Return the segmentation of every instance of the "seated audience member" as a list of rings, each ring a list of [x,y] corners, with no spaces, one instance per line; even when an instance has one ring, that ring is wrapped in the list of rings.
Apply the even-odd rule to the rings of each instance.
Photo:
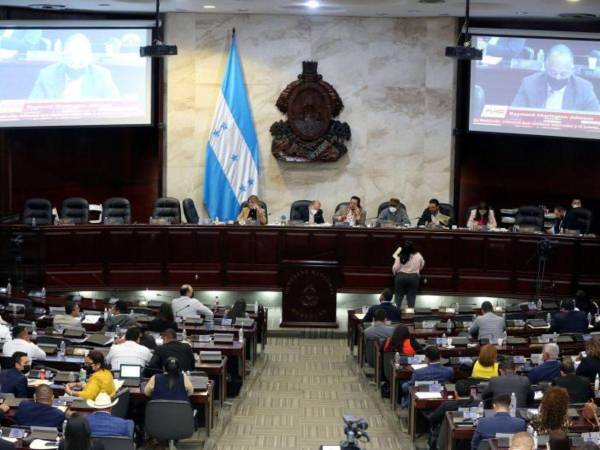
[[[443,424],[446,412],[456,411],[460,408],[467,408],[477,406],[479,402],[470,395],[470,384],[465,378],[457,381],[455,386],[457,398],[454,400],[445,401],[427,417],[430,425],[429,444],[430,450],[436,450],[438,441],[444,442],[448,439],[447,430],[443,430]]]
[[[348,207],[343,207],[339,210],[335,212],[334,220],[338,222],[345,222],[350,224],[359,225],[365,225],[366,219],[366,213],[361,206],[360,202],[360,198],[356,196],[352,196],[349,203]]]
[[[160,333],[170,328],[171,329],[177,330],[178,327],[174,319],[173,309],[170,304],[165,302],[161,304],[157,317],[155,318],[148,324],[147,329],[149,331],[156,332]]]
[[[53,322],[53,326],[55,329],[62,328],[84,328],[81,322],[80,313],[80,307],[78,303],[74,302],[68,302],[65,306],[65,314],[58,314],[54,317]]]
[[[532,384],[536,384],[542,381],[546,381],[550,382],[560,376],[560,363],[558,360],[560,350],[557,344],[551,343],[544,345],[543,349],[542,358],[544,362],[540,365],[532,369],[528,374],[528,378]]]
[[[17,351],[12,355],[13,367],[9,369],[5,369],[0,372],[0,391],[3,393],[10,393],[19,398],[28,398],[27,388],[28,384],[26,375],[30,369],[30,360],[26,353]]]
[[[585,348],[586,357],[582,359],[576,370],[576,375],[585,376],[592,382],[594,381],[597,374],[600,374],[600,338],[594,335],[591,340],[586,343],[586,350]]]
[[[494,211],[488,206],[486,202],[480,202],[478,206],[470,211],[470,215],[468,219],[467,226],[470,229],[475,229],[484,228],[493,229],[497,228],[497,223],[495,218]]]
[[[13,339],[5,343],[3,347],[3,356],[11,356],[16,352],[21,352],[26,353],[30,361],[37,359],[40,360],[46,359],[46,353],[39,347],[35,344],[31,342],[29,334],[26,328],[20,325],[13,327],[12,333]]]
[[[450,217],[441,213],[438,200],[434,198],[429,201],[429,205],[423,212],[418,222],[417,226],[426,226],[430,225],[448,227],[450,223]]]
[[[509,412],[511,398],[509,394],[497,395],[493,400],[493,408],[495,412],[494,416],[490,417],[486,417],[479,420],[471,441],[471,449],[476,450],[482,440],[493,438],[499,433],[513,434],[526,431],[527,425],[523,419],[511,416]]]
[[[123,436],[133,438],[134,428],[134,422],[111,415],[112,408],[119,400],[111,401],[111,396],[104,392],[100,392],[94,400],[87,400],[88,406],[96,410],[87,416],[92,436]]]
[[[530,381],[526,376],[516,375],[514,362],[512,358],[506,357],[500,364],[500,376],[491,378],[488,385],[482,393],[482,399],[492,399],[500,395],[511,395],[514,391],[517,401],[517,407],[522,408],[527,407],[528,403],[533,399],[533,394]]]
[[[318,200],[313,200],[310,204],[297,210],[296,213],[297,214],[295,218],[290,217],[290,219],[311,224],[324,224],[323,212],[321,208],[321,202]]]
[[[499,365],[497,361],[497,351],[495,345],[488,344],[481,347],[479,357],[473,366],[472,373],[472,378],[486,379],[490,379],[499,375],[498,371]]]
[[[106,359],[107,364],[111,365],[112,370],[119,371],[122,364],[133,365],[137,365],[143,368],[147,365],[152,357],[152,352],[146,347],[140,344],[141,330],[137,327],[130,327],[127,331],[124,338],[112,345]]]
[[[65,427],[63,439],[59,444],[59,450],[104,450],[104,446],[103,444],[92,441],[90,427],[89,423],[85,414],[79,413],[73,413],[68,419]]]
[[[113,305],[111,309],[111,313],[107,319],[104,327],[104,331],[115,332],[118,327],[122,329],[127,329],[137,325],[135,318],[129,314],[129,306],[126,301],[119,300]]]
[[[594,394],[590,384],[590,380],[584,376],[576,375],[574,365],[572,359],[569,357],[564,357],[561,362],[561,376],[555,379],[552,383],[556,386],[561,387],[567,390],[569,394],[570,403],[584,403],[593,398]]]
[[[404,355],[413,356],[419,352],[423,351],[422,347],[412,335],[411,337],[410,330],[406,326],[399,324],[394,329],[392,336],[386,339],[383,348],[385,352],[398,352]]]
[[[566,207],[558,205],[554,207],[553,215],[555,216],[554,223],[550,229],[550,233],[555,235],[562,234],[564,230],[564,221],[566,214]]]
[[[576,308],[583,312],[587,314],[589,313],[593,316],[598,315],[599,309],[597,303],[590,299],[589,295],[583,290],[577,290],[575,297],[575,304]]]
[[[416,301],[416,296],[420,281],[420,271],[424,268],[425,262],[424,258],[416,249],[411,241],[406,241],[403,246],[398,249],[395,254],[395,261],[393,265],[392,270],[394,277],[395,301],[399,309],[406,294],[407,304],[408,308],[414,308]]]
[[[61,432],[65,418],[65,414],[59,409],[53,406],[54,395],[52,388],[47,385],[40,385],[36,387],[32,401],[25,401],[20,403],[15,416],[15,420],[18,425],[25,426],[34,426],[55,427]]]
[[[366,342],[377,340],[379,343],[383,343],[387,338],[391,337],[394,332],[394,328],[385,324],[386,317],[386,312],[382,309],[378,309],[375,314],[373,323],[370,325],[365,323],[364,337]]]
[[[162,333],[161,334],[164,343],[155,349],[154,354],[149,364],[149,367],[157,371],[162,371],[166,364],[169,357],[175,357],[179,362],[183,371],[189,371],[194,370],[195,362],[194,354],[190,345],[177,341],[177,336],[174,330],[169,329]]]
[[[538,414],[531,422],[532,427],[540,434],[548,434],[554,431],[567,431],[571,424],[568,415],[569,399],[569,395],[565,388],[557,387],[551,387],[545,392],[538,409]]]
[[[469,333],[473,338],[478,339],[488,338],[491,343],[497,342],[498,338],[502,338],[504,336],[505,326],[505,322],[504,318],[494,313],[492,304],[488,301],[484,301],[481,306],[482,315],[476,318],[469,329]]]
[[[193,297],[194,293],[192,286],[188,284],[183,284],[180,289],[180,297],[173,299],[171,304],[174,317],[181,317],[185,319],[190,318],[198,318],[202,315],[206,320],[213,321],[214,315],[212,311],[198,300]]]
[[[551,332],[562,333],[588,333],[589,323],[588,324],[587,314],[581,311],[575,311],[575,302],[571,299],[566,299],[561,302],[561,311],[557,313],[552,317]]]
[[[533,436],[526,432],[520,432],[513,435],[509,449],[510,450],[538,450],[534,448],[534,441]]]
[[[570,210],[566,214],[563,221],[563,230],[575,230],[582,234],[586,231],[585,228],[585,224],[581,223],[576,217],[575,213],[578,209],[582,207],[582,203],[580,199],[573,199]]]
[[[416,381],[435,381],[442,383],[449,381],[454,377],[454,370],[450,367],[442,366],[440,362],[440,353],[438,348],[434,346],[430,346],[425,349],[425,360],[428,366],[414,371],[410,380],[403,383],[402,386],[403,397],[402,406],[408,406],[408,394],[410,389],[414,386]]]
[[[68,383],[65,387],[65,391],[68,395],[80,397],[89,400],[94,400],[102,391],[112,397],[116,392],[112,372],[106,364],[104,356],[99,350],[94,350],[89,352],[85,359],[85,365],[86,369],[91,375],[86,382]],[[81,391],[75,390],[81,388]]]
[[[247,305],[245,299],[241,299],[236,301],[231,309],[226,313],[225,318],[232,319],[235,323],[235,319],[240,318],[245,318],[249,317],[246,311]]]
[[[193,394],[194,390],[192,383],[189,377],[182,371],[177,358],[171,357],[167,359],[165,367],[165,373],[153,375],[145,386],[144,391],[145,395],[152,400],[167,400],[180,401],[186,400]]]
[[[570,441],[565,431],[554,431],[550,433],[547,446],[547,450],[571,450],[571,446]],[[583,447],[579,447],[579,450],[583,450]]]
[[[247,205],[241,209],[237,219],[238,223],[244,224],[250,221],[262,225],[267,225],[267,217],[265,209],[260,206],[260,201],[257,195],[250,195],[247,201]]]
[[[370,306],[362,321],[363,323],[367,323],[372,321],[377,310],[385,310],[387,319],[392,322],[400,322],[401,318],[401,313],[399,309],[392,303],[393,297],[393,293],[391,289],[387,288],[382,291],[379,297],[379,304]]]
[[[380,223],[385,221],[394,223],[398,225],[405,226],[410,226],[411,223],[405,208],[400,205],[399,199],[395,198],[391,198],[389,201],[389,206],[383,210],[381,212],[378,217],[378,222]]]

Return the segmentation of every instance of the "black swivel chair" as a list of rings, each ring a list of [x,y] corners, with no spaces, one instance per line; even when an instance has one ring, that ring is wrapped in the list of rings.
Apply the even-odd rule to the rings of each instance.
[[[131,207],[128,199],[119,197],[114,197],[106,200],[103,204],[103,220],[105,224],[118,223],[127,224],[131,223]]]
[[[89,204],[86,199],[78,197],[72,197],[64,200],[62,204],[61,213],[61,220],[76,224],[85,224],[89,222]]]
[[[194,224],[198,224],[199,218],[197,210],[194,202],[191,198],[187,198],[183,200],[182,204],[184,215],[186,219],[187,223]]]
[[[261,208],[264,209],[266,218],[267,218],[267,224],[268,222],[268,211],[267,204],[263,201],[259,200],[259,202],[258,203]],[[247,201],[243,201],[240,207],[240,211],[244,208],[248,206],[248,202]]]
[[[170,197],[161,197],[156,200],[153,212],[152,217],[156,219],[167,219],[170,223],[175,224],[181,223],[181,207],[178,199]]]
[[[24,205],[23,216],[23,224],[30,225],[35,217],[36,225],[48,225],[52,224],[52,207],[49,200],[41,198],[31,198],[26,201]]]
[[[449,217],[449,221],[448,226],[450,227],[456,223],[455,218],[455,213],[453,205],[452,205],[448,203],[441,203],[439,204],[440,212],[443,214]]]
[[[522,206],[518,208],[517,213],[515,217],[515,224],[521,227],[530,227],[538,231],[543,231],[544,227],[544,213],[543,209],[538,206]]]
[[[377,214],[378,218],[379,216],[383,210],[384,210],[390,206],[390,202],[388,201],[381,203],[378,208]],[[398,207],[404,209],[406,212],[406,207],[401,201]]]
[[[576,230],[583,234],[589,234],[591,226],[592,220],[592,212],[585,208],[572,208],[567,214],[564,221],[571,230]]]
[[[136,447],[133,438],[124,436],[104,436],[92,435],[91,438],[93,444],[95,444],[94,448],[98,448],[101,443],[101,446],[104,450],[135,450]]]
[[[188,438],[194,433],[194,414],[191,405],[189,401],[180,401],[152,400],[146,404],[145,417],[145,425],[146,431],[149,437],[164,441],[170,441],[170,445],[173,441]]]
[[[301,211],[306,208],[308,208],[312,201],[310,200],[298,200],[293,202],[290,208],[290,216],[289,214],[290,221],[297,221],[301,220]]]

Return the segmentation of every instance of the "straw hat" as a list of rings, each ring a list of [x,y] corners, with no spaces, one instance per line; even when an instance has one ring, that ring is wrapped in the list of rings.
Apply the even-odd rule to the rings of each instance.
[[[87,400],[87,405],[95,409],[106,409],[110,408],[118,403],[118,398],[111,402],[111,398],[106,392],[102,392],[93,400]]]

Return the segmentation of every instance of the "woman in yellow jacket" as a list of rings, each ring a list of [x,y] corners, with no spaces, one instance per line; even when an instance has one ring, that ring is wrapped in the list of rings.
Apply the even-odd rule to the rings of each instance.
[[[497,351],[495,345],[487,344],[481,348],[478,360],[474,364],[471,377],[475,378],[484,379],[489,379],[499,375],[498,369],[499,365],[497,361]]]
[[[104,355],[100,352],[96,350],[90,352],[85,358],[86,369],[89,367],[93,373],[85,383],[80,382],[76,383],[68,383],[65,387],[65,392],[69,395],[83,398],[87,400],[94,400],[100,392],[105,392],[113,398],[116,391],[111,370],[107,366],[105,362]],[[75,391],[74,388],[84,388],[80,391]]]

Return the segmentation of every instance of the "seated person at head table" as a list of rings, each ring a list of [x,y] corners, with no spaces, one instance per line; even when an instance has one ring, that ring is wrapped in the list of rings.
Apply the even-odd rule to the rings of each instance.
[[[337,222],[345,222],[350,224],[359,225],[365,225],[366,221],[366,213],[361,206],[361,202],[360,197],[356,196],[352,196],[349,203],[347,207],[342,207],[337,211],[335,212],[334,219]]]
[[[106,357],[106,361],[111,367],[113,371],[119,371],[122,364],[131,365],[135,365],[144,367],[148,364],[152,357],[152,352],[146,347],[140,344],[141,330],[137,327],[132,327],[127,330],[124,338],[119,338],[111,347]]]
[[[553,213],[555,217],[554,225],[547,231],[552,234],[562,234],[564,231],[564,221],[566,214],[566,207],[559,205],[554,207]]]
[[[513,435],[511,441],[510,445],[509,450],[538,450],[534,446],[534,440],[532,435],[527,432],[520,432]]]
[[[497,350],[495,346],[490,344],[488,344],[481,347],[478,360],[474,363],[471,376],[475,378],[488,380],[499,375],[499,364],[497,361]]]
[[[249,316],[246,310],[247,305],[245,299],[238,299],[234,304],[232,308],[227,311],[225,318],[230,319],[235,323],[235,319],[240,318],[248,318]]]
[[[13,339],[5,343],[3,347],[3,356],[11,356],[17,351],[26,353],[28,356],[30,361],[35,359],[42,360],[46,359],[46,353],[39,347],[36,344],[32,343],[27,328],[19,325],[13,327],[12,333]]]
[[[180,297],[172,300],[171,305],[175,318],[180,317],[187,319],[190,318],[198,318],[202,316],[206,321],[212,321],[214,317],[212,310],[204,305],[198,300],[194,298],[194,291],[192,286],[188,284],[183,284],[180,289]]]
[[[571,426],[571,422],[568,414],[569,402],[569,394],[566,389],[559,387],[550,387],[545,391],[539,406],[537,415],[531,420],[530,424],[537,433],[546,435],[554,431],[563,431],[567,432]]]
[[[450,222],[450,217],[441,213],[438,199],[433,198],[429,200],[429,205],[423,212],[420,218],[419,218],[417,226],[426,226],[430,225],[448,227]]]
[[[531,388],[531,383],[527,377],[516,374],[514,360],[510,357],[505,357],[499,366],[500,376],[494,377],[490,379],[488,384],[484,390],[481,396],[483,400],[493,399],[499,395],[511,395],[514,391],[516,398],[518,408],[525,408],[533,400],[534,394]]]
[[[194,391],[194,388],[190,379],[182,370],[178,360],[174,357],[169,357],[164,368],[164,373],[153,375],[149,380],[144,389],[144,394],[152,400],[160,400],[187,401]]]
[[[27,389],[28,383],[26,375],[30,370],[30,360],[26,353],[17,351],[12,356],[13,367],[9,369],[5,369],[0,372],[0,391],[3,393],[10,393],[19,398],[27,398],[28,394]]]
[[[178,341],[176,333],[174,330],[169,329],[160,334],[164,343],[155,349],[154,354],[148,366],[156,371],[162,371],[169,357],[175,357],[179,362],[183,371],[189,371],[194,370],[195,364],[195,357],[192,348],[189,344]]]
[[[497,224],[494,213],[494,210],[489,207],[487,203],[482,201],[477,207],[471,210],[467,225],[468,229],[479,229],[484,228],[489,229],[493,229],[497,228]]]
[[[542,381],[550,382],[560,376],[560,362],[557,360],[560,352],[558,344],[550,343],[543,346],[542,358],[544,362],[540,365],[533,368],[528,374],[528,378],[532,384],[537,384]]]
[[[392,322],[400,322],[401,318],[401,312],[392,301],[393,299],[393,293],[391,289],[387,288],[382,291],[379,297],[379,304],[374,305],[370,306],[362,321],[364,325],[364,323],[368,323],[372,321],[377,310],[383,309],[386,313],[387,319]]]
[[[40,385],[36,387],[33,397],[33,401],[24,401],[19,404],[15,417],[16,423],[21,426],[33,426],[54,427],[61,431],[65,418],[65,414],[59,409],[53,406],[54,394],[52,388],[47,385]]]
[[[174,319],[174,315],[172,306],[169,303],[165,302],[160,305],[157,317],[152,320],[147,326],[147,330],[153,332],[162,332],[169,328],[177,330],[178,327]]]
[[[576,374],[587,377],[591,382],[595,382],[595,377],[600,374],[600,338],[597,336],[592,336],[592,339],[585,344],[585,352],[586,356],[582,359],[576,370]]]
[[[391,198],[389,201],[389,206],[383,210],[381,212],[378,217],[378,222],[392,222],[397,225],[404,226],[410,226],[411,223],[405,208],[401,206],[399,199],[395,198]]]
[[[104,445],[98,441],[92,441],[91,436],[90,426],[85,413],[73,413],[68,419],[65,427],[63,439],[58,443],[58,450],[105,450]]]
[[[104,326],[103,331],[115,332],[117,327],[125,329],[138,325],[137,324],[135,317],[129,314],[129,307],[128,303],[122,300],[119,300],[112,306],[110,315],[106,321]]]
[[[564,388],[569,392],[569,399],[570,403],[584,403],[594,398],[594,393],[590,385],[590,380],[584,376],[576,375],[573,361],[571,357],[563,357],[561,361],[560,377],[556,378],[552,383],[553,385]]]
[[[545,71],[528,76],[523,79],[520,87],[512,103],[513,108],[535,108],[549,110],[584,111],[600,111],[600,105],[592,83],[574,74],[575,70],[575,61],[573,53],[569,47],[563,44],[553,46],[548,52],[545,63]]]
[[[589,325],[588,319],[585,312],[575,310],[575,303],[573,299],[564,299],[561,303],[560,311],[553,315],[550,332],[563,333],[581,333],[583,334],[588,333]]]
[[[254,195],[248,196],[247,206],[243,207],[240,212],[237,218],[237,222],[243,224],[247,223],[248,221],[252,221],[261,225],[267,225],[267,218],[266,211],[260,205],[258,196]]]
[[[132,420],[122,419],[111,414],[112,407],[118,403],[119,399],[112,400],[110,395],[105,392],[100,392],[94,400],[87,400],[87,404],[96,411],[88,415],[87,417],[92,435],[97,436],[123,436],[133,438],[134,430],[134,423]]]
[[[583,234],[587,232],[586,228],[586,223],[579,220],[576,214],[579,208],[582,208],[582,201],[579,199],[573,199],[571,205],[571,209],[565,213],[565,216],[563,222],[563,229],[565,232],[572,231],[576,231],[580,234]]]
[[[414,386],[416,381],[437,381],[439,384],[450,381],[454,376],[454,370],[450,367],[443,366],[440,361],[440,350],[435,346],[428,346],[425,350],[425,359],[427,366],[414,371],[410,379],[402,384],[402,407],[407,407],[409,399],[409,391]]]
[[[397,324],[394,329],[392,336],[386,339],[383,346],[383,352],[398,352],[403,355],[414,356],[418,353],[423,351],[423,347],[419,343],[411,334],[409,328],[401,324]]]
[[[67,383],[65,386],[65,391],[67,395],[79,397],[88,400],[94,400],[102,391],[112,397],[116,392],[112,373],[105,361],[104,355],[99,350],[92,350],[85,357],[85,367],[89,377],[87,382]]]
[[[509,394],[502,394],[497,396],[493,400],[493,408],[495,412],[494,416],[481,418],[479,420],[471,441],[471,450],[477,450],[481,441],[487,439],[494,438],[497,433],[503,433],[512,434],[526,431],[527,425],[523,419],[511,416],[509,411],[511,398]]]
[[[488,301],[484,301],[481,306],[482,315],[476,318],[469,329],[469,333],[473,338],[478,339],[488,338],[493,343],[497,342],[498,338],[503,338],[505,330],[505,321],[503,317],[499,316],[494,313],[492,304]]]
[[[364,336],[366,342],[377,340],[380,344],[384,342],[387,338],[391,337],[394,332],[394,327],[388,325],[384,322],[387,320],[387,316],[386,311],[382,309],[378,309],[374,314],[372,323],[365,323]]]
[[[53,321],[53,326],[55,329],[62,328],[75,328],[80,329],[84,327],[81,322],[80,313],[80,305],[76,302],[69,302],[65,304],[65,314],[58,314],[54,316]]]
[[[298,221],[311,224],[323,224],[324,222],[322,207],[320,200],[312,200],[312,202],[307,206],[302,207],[295,211],[295,215],[292,217],[290,217],[290,220]]]

